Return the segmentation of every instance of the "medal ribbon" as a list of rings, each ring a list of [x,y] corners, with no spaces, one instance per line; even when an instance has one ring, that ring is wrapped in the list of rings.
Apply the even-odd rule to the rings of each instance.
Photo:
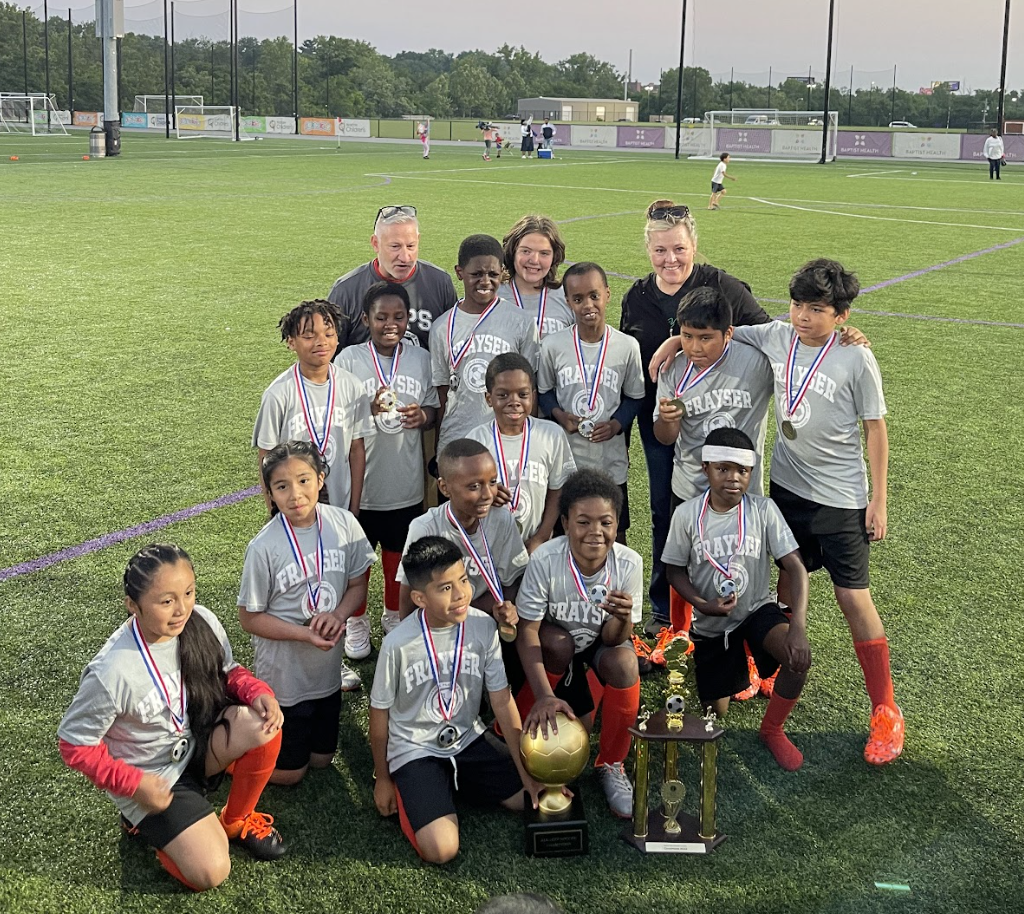
[[[474,336],[484,322],[490,315],[500,300],[497,296],[479,317],[466,340],[456,355],[454,339],[456,318],[458,313],[458,304],[462,303],[463,299],[452,309],[448,319],[448,327],[449,359],[452,372],[456,370],[466,354],[472,343]]]
[[[318,532],[316,573],[317,579],[317,587],[313,587],[309,580],[309,572],[298,541],[294,528],[282,512],[279,516],[296,563],[300,565],[307,588],[308,596],[309,612],[303,606],[303,612],[310,619],[319,612],[319,605],[321,589],[320,585],[324,577],[325,555],[322,532],[323,522],[319,507],[316,507],[316,515]]]
[[[568,564],[571,576],[578,592],[585,602],[592,602],[589,592],[584,581],[584,577],[575,560],[570,549],[567,547]],[[611,554],[610,552],[605,564],[605,579],[603,583],[606,589],[611,590]]]
[[[538,309],[536,319],[538,334],[541,334],[546,310],[546,301],[548,293],[548,288],[546,282],[542,287],[539,296]],[[517,287],[514,279],[510,279],[510,286],[516,305],[521,309],[525,310],[522,297]]]
[[[390,389],[395,378],[397,376],[400,356],[403,345],[400,341],[395,350],[392,363],[392,367],[389,375],[385,377],[382,365],[372,341],[367,343],[371,357],[375,372],[381,387]]]
[[[180,695],[180,713],[176,715],[173,710],[169,690],[142,634],[138,624],[137,617],[133,616],[131,628],[134,639],[144,665],[158,691],[163,695],[169,711],[174,728],[177,733],[183,733],[187,702],[185,684],[183,678],[181,682]]]
[[[425,612],[421,609],[419,613],[420,627],[427,653],[427,657],[433,678],[438,688],[438,700],[439,712],[444,720],[450,722],[454,714],[455,690],[458,672],[461,667],[464,650],[464,641],[465,621],[457,624],[448,698],[446,702],[441,684],[440,663],[429,626],[426,620]]]
[[[799,347],[799,341],[797,333],[793,331],[786,363],[786,419],[791,418],[804,398],[816,372],[825,357],[838,340],[840,335],[834,331],[829,340],[821,349],[809,368],[797,391],[793,394],[793,383],[796,371],[796,359]]]
[[[514,490],[509,484],[510,474],[506,466],[504,452],[501,437],[496,420],[492,424],[492,435],[498,457],[498,472],[501,483],[512,491],[511,500],[508,504],[509,510],[514,514],[518,508],[520,502],[522,482],[526,473],[526,464],[529,455],[531,435],[531,420],[528,416],[523,429],[518,480]]]
[[[327,401],[322,435],[318,435],[313,420],[313,408],[300,371],[297,362],[293,367],[294,378],[302,409],[303,415],[310,438],[321,454],[325,455],[330,437],[334,414],[335,404],[335,369],[333,365],[329,366]]]
[[[694,375],[696,368],[692,361],[688,363],[686,371],[684,375],[675,389],[675,396],[679,397],[684,393],[698,384],[711,372],[721,364],[729,354],[731,343],[727,343],[720,358],[707,368]]]
[[[607,328],[601,342],[595,369],[593,384],[588,384],[586,366],[578,326],[573,326],[573,333],[576,356],[584,387],[588,395],[588,412],[593,415],[607,353],[611,330]]]
[[[710,564],[727,578],[731,580],[732,576],[730,569],[732,556],[724,567],[710,553],[705,544],[705,532],[704,519],[710,505],[710,489],[708,489],[704,496],[698,519],[698,532],[701,543],[702,550],[706,559]],[[746,521],[746,496],[743,496],[737,508],[737,529],[738,541],[736,551],[741,552],[745,541]]]
[[[464,546],[479,569],[489,591],[496,602],[504,602],[503,591],[494,566],[493,557],[481,522],[479,530],[487,557],[486,564],[472,542],[468,533],[455,516],[449,502],[445,506],[445,512],[450,522],[456,529]]]

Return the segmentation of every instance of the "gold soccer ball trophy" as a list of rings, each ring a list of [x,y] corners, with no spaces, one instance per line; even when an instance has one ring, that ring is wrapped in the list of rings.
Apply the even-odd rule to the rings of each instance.
[[[524,766],[529,775],[546,786],[541,794],[539,804],[541,811],[550,814],[562,813],[570,807],[572,801],[562,793],[561,788],[579,776],[589,760],[590,750],[589,736],[583,724],[576,720],[571,720],[561,712],[556,717],[557,734],[549,727],[546,738],[539,728],[536,737],[524,729],[521,740],[520,751]]]

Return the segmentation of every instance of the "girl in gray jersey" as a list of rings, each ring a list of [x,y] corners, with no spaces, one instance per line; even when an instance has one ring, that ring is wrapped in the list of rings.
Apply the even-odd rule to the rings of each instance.
[[[79,689],[58,729],[62,759],[108,793],[121,812],[122,827],[155,847],[162,867],[195,892],[215,887],[227,878],[230,868],[228,841],[239,843],[258,859],[274,859],[286,851],[271,817],[254,810],[274,766],[281,743],[282,712],[271,689],[234,661],[223,627],[212,612],[196,604],[195,577],[189,554],[175,545],[151,545],[135,554],[124,573],[125,604],[132,617],[118,628],[83,672]],[[219,819],[204,796],[219,784],[225,767],[234,762],[232,786]]]
[[[568,327],[575,323],[575,316],[566,302],[565,295],[557,276],[558,268],[565,260],[565,246],[554,220],[542,215],[525,215],[517,221],[502,240],[503,265],[510,279],[498,289],[502,298],[515,304],[534,317],[540,338]]]

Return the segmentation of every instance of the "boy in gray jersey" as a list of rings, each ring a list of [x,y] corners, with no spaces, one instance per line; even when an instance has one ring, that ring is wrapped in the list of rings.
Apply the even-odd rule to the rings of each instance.
[[[808,581],[792,533],[771,499],[747,494],[756,457],[750,438],[739,430],[724,428],[711,432],[702,450],[702,468],[710,486],[705,494],[682,503],[674,512],[663,557],[670,583],[694,608],[692,635],[698,693],[701,705],[723,717],[729,706],[729,696],[746,686],[748,678],[745,644],[762,676],[770,677],[782,666],[760,729],[761,738],[783,769],[798,770],[804,758],[782,729],[801,692],[811,660],[806,631]],[[772,556],[792,576],[791,619],[769,597]]]
[[[438,391],[441,407],[439,418],[438,453],[450,442],[464,436],[489,418],[491,413],[485,398],[485,379],[487,367],[493,357],[503,352],[518,351],[536,367],[539,355],[537,326],[529,314],[498,297],[503,252],[497,240],[488,235],[471,235],[460,244],[456,274],[465,286],[465,298],[434,322],[430,334],[432,380]]]
[[[418,610],[384,638],[372,687],[369,730],[375,769],[374,801],[381,815],[399,814],[402,830],[424,861],[445,864],[459,852],[459,832],[455,795],[521,811],[523,789],[527,790],[536,809],[540,787],[524,770],[518,751],[512,752],[485,729],[479,713],[485,690],[496,718],[512,746],[519,746],[522,725],[506,679],[495,620],[471,606],[473,592],[460,549],[446,538],[427,537],[411,542],[403,557],[411,598]]]
[[[878,364],[869,348],[838,346],[838,328],[846,321],[859,288],[857,277],[836,261],[821,259],[807,263],[790,281],[790,325],[774,322],[756,327],[736,328],[735,338],[759,348],[769,358],[775,377],[775,408],[778,431],[771,464],[770,493],[795,534],[805,566],[811,571],[824,567],[832,579],[836,599],[850,629],[872,706],[870,734],[864,753],[869,764],[881,765],[893,761],[903,751],[904,717],[895,702],[886,632],[869,590],[869,543],[883,540],[887,531],[887,481],[888,443],[885,419],[886,410]],[[786,602],[791,577],[784,571],[779,580],[779,597]],[[863,452],[866,448],[873,486],[870,495]],[[863,425],[864,449],[859,423]]]
[[[618,541],[623,543],[630,523],[627,486],[628,460],[626,441],[621,431],[633,421],[642,403],[644,384],[639,345],[633,338],[607,326],[605,316],[610,294],[604,270],[597,263],[585,262],[572,265],[562,277],[567,300],[576,317],[576,326],[545,337],[541,346],[541,364],[538,376],[541,412],[559,423],[567,434],[577,467],[606,471],[623,491],[624,500],[618,528]]]

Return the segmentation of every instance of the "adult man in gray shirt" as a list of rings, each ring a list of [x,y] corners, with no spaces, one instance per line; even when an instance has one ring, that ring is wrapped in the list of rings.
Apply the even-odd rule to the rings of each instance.
[[[338,328],[339,351],[345,347],[368,340],[369,334],[361,319],[363,295],[371,285],[382,280],[402,284],[409,294],[411,305],[408,328],[405,339],[408,343],[427,348],[429,331],[433,320],[456,304],[457,298],[452,280],[446,271],[428,262],[418,260],[419,226],[415,207],[408,205],[383,206],[378,212],[370,242],[377,257],[345,274],[336,281],[328,296],[329,301],[339,306],[346,319],[344,326]]]

